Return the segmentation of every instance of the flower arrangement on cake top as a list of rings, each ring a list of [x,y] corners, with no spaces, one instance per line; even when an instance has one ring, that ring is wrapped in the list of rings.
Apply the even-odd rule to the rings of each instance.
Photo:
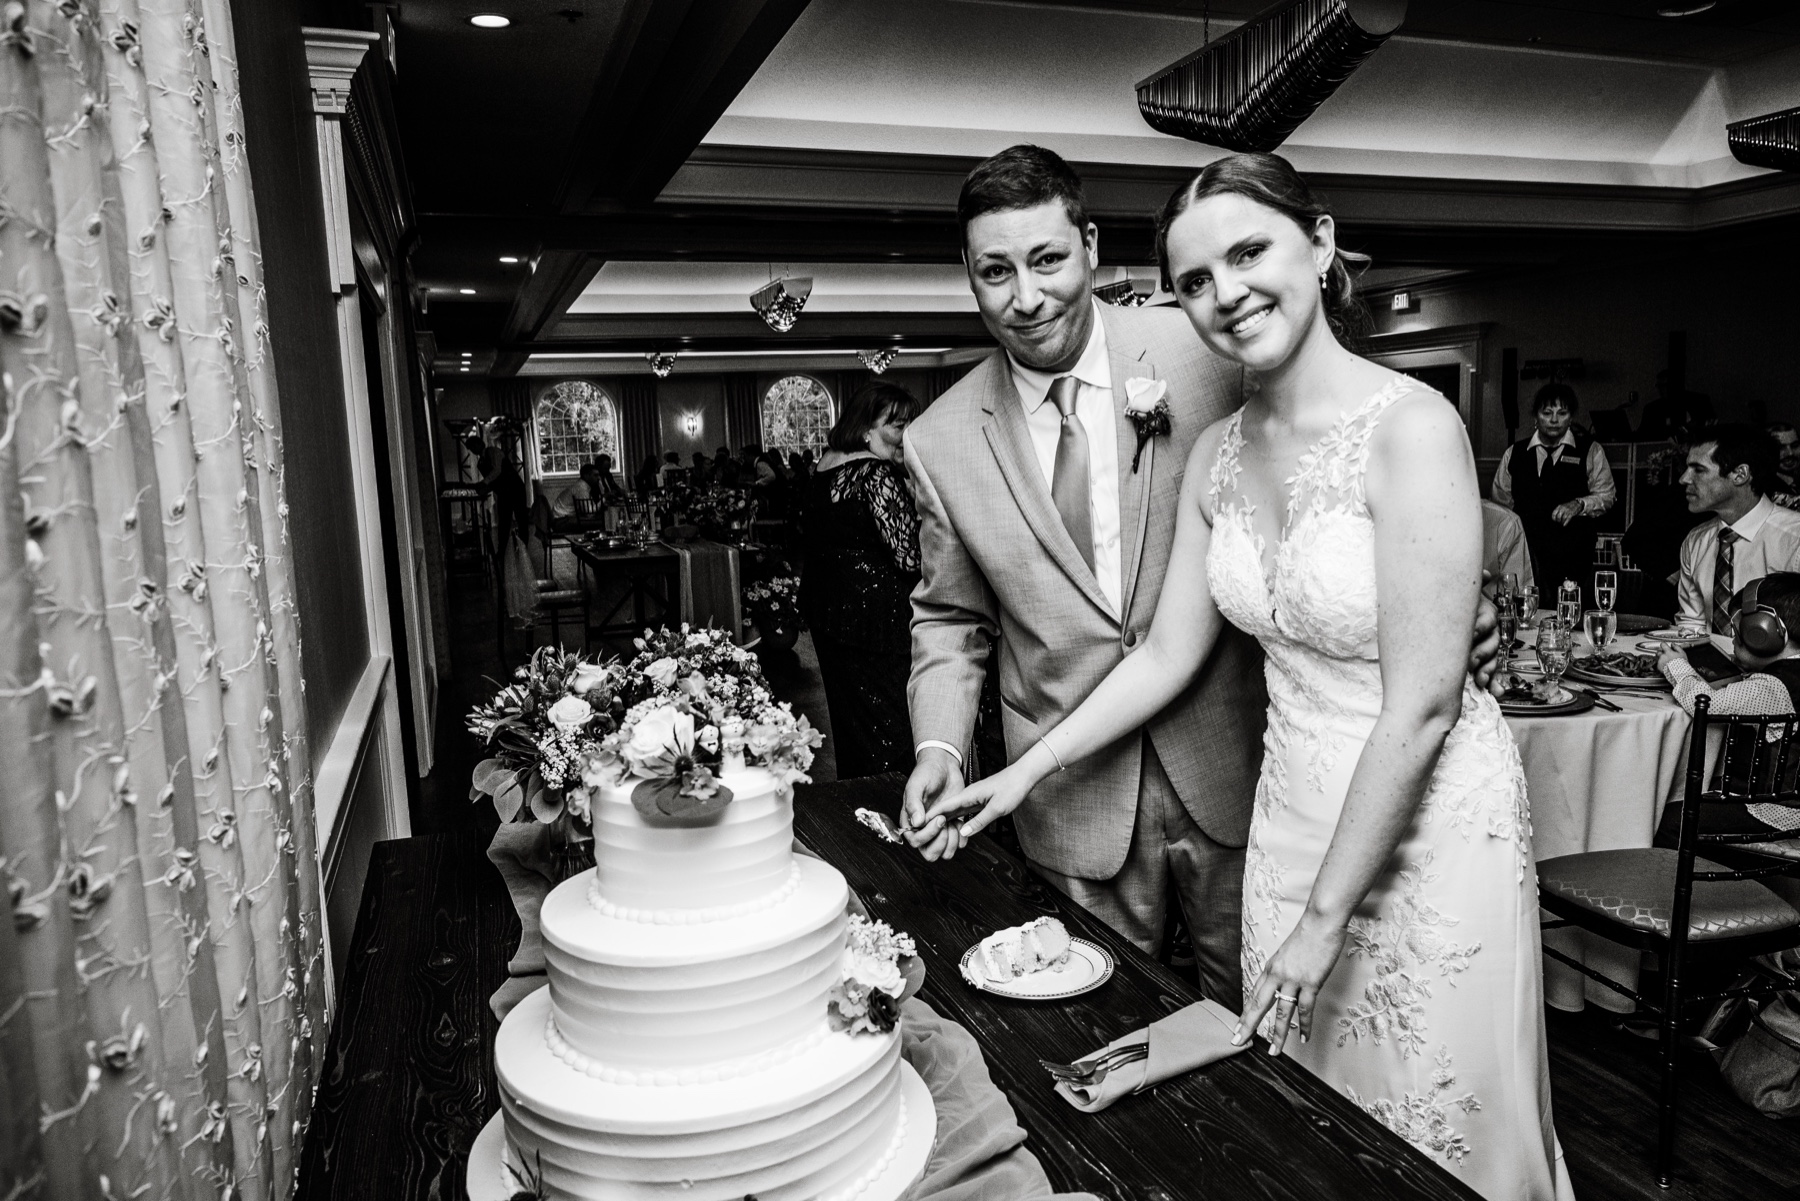
[[[600,740],[592,762],[621,781],[637,775],[632,804],[646,817],[705,818],[720,811],[733,797],[719,773],[756,765],[766,769],[784,786],[807,781],[814,749],[823,743],[822,734],[769,693],[756,658],[718,629],[692,630],[685,624],[678,630],[648,631],[634,642],[639,652],[624,669],[628,706],[616,730]]]
[[[851,1032],[886,1033],[897,1024],[900,1004],[908,988],[907,971],[902,961],[917,958],[916,946],[910,934],[894,931],[887,923],[852,914],[849,919],[841,978],[828,995],[828,1017],[832,1028]]]
[[[551,646],[536,650],[529,661],[515,670],[515,680],[469,714],[468,727],[492,753],[474,768],[470,798],[490,797],[503,823],[526,817],[549,824],[570,815],[582,829],[590,825],[589,795],[582,783],[583,765],[594,754],[600,739],[616,731],[626,708],[623,669],[615,662],[601,662]]]
[[[540,648],[507,686],[470,714],[468,725],[492,753],[475,768],[470,798],[491,797],[503,822],[528,817],[547,824],[568,816],[582,831],[591,828],[593,792],[607,783],[641,777],[631,799],[645,817],[698,820],[716,815],[733,798],[719,774],[749,766],[765,767],[783,786],[804,782],[822,735],[769,693],[755,656],[736,646],[722,629],[692,630],[685,624],[678,629],[646,630],[630,663],[596,661],[555,648]]]

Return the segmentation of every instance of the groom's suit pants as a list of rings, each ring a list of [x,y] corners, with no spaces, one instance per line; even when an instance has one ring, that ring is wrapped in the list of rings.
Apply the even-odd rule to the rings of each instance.
[[[1033,861],[1031,868],[1150,956],[1158,954],[1165,934],[1168,896],[1172,882],[1194,942],[1200,985],[1206,995],[1236,1013],[1242,1005],[1241,936],[1241,905],[1245,850],[1214,842],[1190,817],[1162,766],[1149,737],[1145,735],[1137,809],[1131,842],[1122,869],[1108,880],[1092,880],[1064,875]]]

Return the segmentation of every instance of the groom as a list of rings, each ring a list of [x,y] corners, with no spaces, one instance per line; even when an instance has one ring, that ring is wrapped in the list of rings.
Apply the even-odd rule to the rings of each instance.
[[[934,403],[905,433],[905,455],[921,517],[922,581],[914,593],[909,704],[918,757],[905,792],[904,825],[916,831],[933,801],[960,788],[990,643],[999,635],[1002,720],[1009,759],[1015,759],[1074,708],[1147,635],[1164,581],[1186,459],[1199,432],[1241,404],[1241,369],[1207,351],[1179,309],[1103,307],[1092,298],[1099,243],[1077,174],[1050,150],[1015,145],[975,167],[957,201],[965,264],[984,322],[1001,348]],[[1014,817],[1023,850],[1036,871],[1149,954],[1161,946],[1171,884],[1193,933],[1202,988],[1235,1012],[1241,1002],[1239,921],[1244,857],[1267,705],[1260,651],[1252,639],[1228,625],[1197,681],[1142,730],[1041,783]],[[1139,457],[1139,431],[1126,410],[1127,395],[1154,396],[1161,384],[1170,431],[1148,438]],[[918,831],[911,840],[933,859],[959,836],[948,827]]]

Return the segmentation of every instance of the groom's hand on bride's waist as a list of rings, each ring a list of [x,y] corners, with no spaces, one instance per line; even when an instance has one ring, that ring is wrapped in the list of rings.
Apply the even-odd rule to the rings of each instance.
[[[1499,649],[1499,630],[1497,609],[1482,591],[1478,596],[1472,635],[1470,669],[1478,686],[1485,690],[1492,678]],[[1483,582],[1488,579],[1489,573],[1483,571]]]

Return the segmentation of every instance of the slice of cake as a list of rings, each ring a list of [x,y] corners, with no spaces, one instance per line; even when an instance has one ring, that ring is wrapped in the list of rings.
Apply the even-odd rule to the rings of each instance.
[[[989,979],[1003,981],[1066,964],[1070,955],[1070,938],[1064,925],[1056,917],[1041,917],[1026,924],[998,931],[981,942],[978,956]]]

